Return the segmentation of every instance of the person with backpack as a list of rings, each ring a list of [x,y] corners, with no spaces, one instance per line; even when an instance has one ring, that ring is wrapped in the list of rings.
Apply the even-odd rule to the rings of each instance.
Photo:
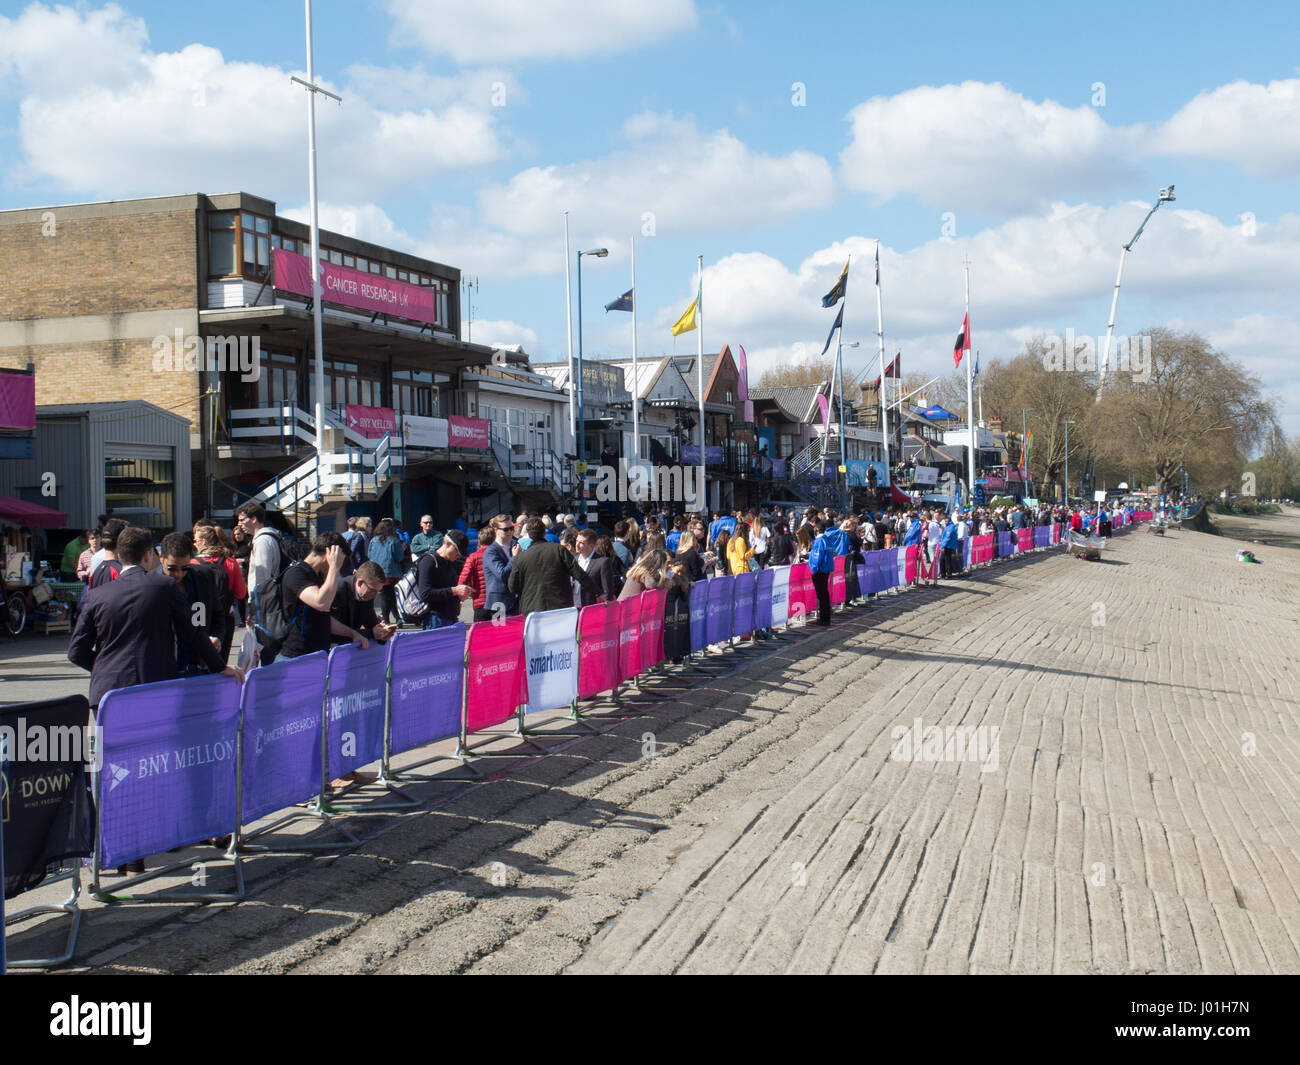
[[[467,585],[457,583],[469,542],[465,534],[453,529],[446,534],[438,548],[422,556],[416,566],[417,592],[420,602],[428,609],[423,628],[434,629],[458,623],[462,601],[471,597],[474,591]]]
[[[249,595],[245,639],[239,657],[240,668],[250,668],[256,664],[270,665],[275,659],[279,649],[256,635],[259,628],[265,633],[264,615],[269,606],[268,598],[278,595],[271,587],[288,564],[278,533],[266,524],[266,509],[260,502],[250,500],[235,510],[237,526],[249,540],[250,546],[247,565],[246,585]]]
[[[377,563],[384,572],[385,585],[376,602],[376,611],[383,622],[395,619],[401,620],[397,610],[395,586],[404,574],[403,564],[408,546],[398,537],[393,520],[385,518],[379,522],[367,546],[368,560]]]

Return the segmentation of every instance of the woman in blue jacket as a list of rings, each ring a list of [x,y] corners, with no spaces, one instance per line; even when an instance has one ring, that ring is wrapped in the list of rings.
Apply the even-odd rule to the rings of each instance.
[[[382,621],[388,622],[390,618],[400,621],[396,606],[395,586],[402,576],[407,546],[396,534],[394,523],[386,518],[377,525],[373,536],[367,546],[368,559],[380,566],[385,575],[384,586],[375,600],[376,611]]]

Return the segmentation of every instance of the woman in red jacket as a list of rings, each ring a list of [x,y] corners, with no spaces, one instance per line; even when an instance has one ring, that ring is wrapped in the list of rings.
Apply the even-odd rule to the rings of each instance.
[[[221,653],[223,662],[228,661],[235,628],[238,622],[238,604],[246,600],[248,595],[245,579],[238,563],[227,545],[219,528],[210,524],[199,524],[194,527],[193,536],[195,550],[193,562],[220,565],[224,572],[231,592],[232,600],[226,623]]]
[[[478,540],[478,548],[465,559],[459,578],[459,584],[471,587],[473,596],[474,621],[492,620],[493,616],[492,611],[485,606],[486,592],[486,583],[483,569],[484,553],[486,549],[494,540],[494,529],[489,525],[479,529]]]

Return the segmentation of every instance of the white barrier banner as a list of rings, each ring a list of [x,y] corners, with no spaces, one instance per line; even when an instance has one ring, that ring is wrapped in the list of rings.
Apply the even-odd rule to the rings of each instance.
[[[524,638],[527,690],[527,713],[567,707],[578,695],[577,607],[531,613],[525,620]]]
[[[440,418],[406,415],[402,421],[403,442],[407,447],[430,448],[447,448],[449,444],[449,424],[447,419]]]
[[[772,617],[771,624],[774,629],[783,626],[788,622],[790,565],[773,567],[773,577],[771,593],[772,609]]]

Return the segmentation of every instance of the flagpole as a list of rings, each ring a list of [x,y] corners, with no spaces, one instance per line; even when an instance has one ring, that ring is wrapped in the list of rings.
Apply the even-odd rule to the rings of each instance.
[[[844,406],[844,393],[842,351],[843,317],[837,339],[837,371],[839,394],[840,449],[841,453],[837,466],[843,466],[845,471],[842,475],[837,472],[837,479],[842,477],[842,508],[847,514],[849,493],[847,467],[847,443],[845,429]],[[849,255],[846,266],[844,293],[840,313],[842,317],[847,304],[848,267],[852,260]]]
[[[575,390],[573,352],[573,326],[570,272],[568,268],[570,260],[570,248],[568,219],[569,213],[566,209],[564,213],[565,245],[564,259],[565,267],[566,310],[568,343],[568,372],[571,445],[576,447],[577,428],[576,423]]]
[[[702,281],[702,253],[697,258],[697,293],[696,316],[697,348],[697,384],[699,415],[700,443],[698,486],[698,492],[704,495],[704,511],[708,511],[707,494],[705,445],[705,412],[703,362]],[[707,518],[707,514],[702,515]]]
[[[967,384],[969,447],[968,488],[968,501],[974,502],[976,452],[975,447],[976,436],[974,423],[973,386],[971,359],[967,353]],[[969,257],[964,257],[965,285],[966,325],[965,345],[969,345],[970,330],[969,315],[970,298],[969,293]]]
[[[632,310],[632,361],[633,377],[632,400],[633,426],[633,454],[636,466],[640,466],[639,441],[639,389],[636,318],[636,307],[635,234],[631,239]]]
[[[878,395],[881,407],[882,434],[886,469],[886,484],[892,484],[891,472],[892,468],[890,456],[888,420],[888,404],[886,396],[887,382],[884,359],[882,288],[879,277],[879,242],[876,241],[876,282],[878,322],[879,360],[880,364],[881,386]]]
[[[983,383],[981,379],[978,392],[979,414],[979,420],[981,427],[984,423],[982,412],[982,395]],[[976,363],[978,366],[979,355],[978,350],[976,353]]]

